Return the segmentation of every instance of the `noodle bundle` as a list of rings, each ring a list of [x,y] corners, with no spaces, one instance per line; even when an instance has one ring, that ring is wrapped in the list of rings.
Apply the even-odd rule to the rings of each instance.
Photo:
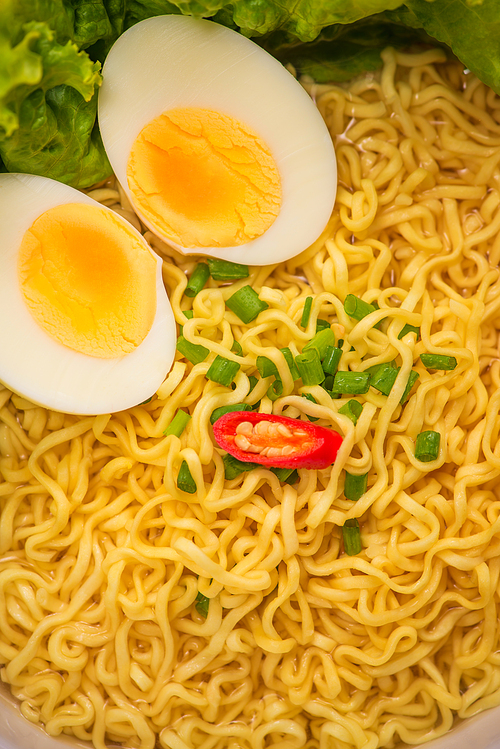
[[[499,583],[500,567],[500,99],[480,81],[435,49],[408,55],[386,49],[382,72],[339,86],[303,82],[317,103],[335,142],[339,173],[337,204],[328,227],[315,245],[285,264],[250,269],[251,277],[228,285],[213,280],[190,301],[183,293],[196,260],[180,255],[148,232],[144,236],[164,258],[164,281],[185,340],[209,348],[208,359],[193,366],[180,354],[156,397],[126,412],[86,418],[47,411],[4,389],[0,393],[0,675],[19,702],[22,714],[54,736],[65,734],[93,742],[96,749],[115,743],[139,749],[372,749],[422,743],[448,732],[454,723],[500,703]],[[333,428],[345,438],[332,468],[300,471],[298,481],[290,485],[262,466],[226,480],[223,454],[213,440],[210,418],[215,408],[239,403]],[[352,395],[333,398],[323,387],[295,383],[280,348],[289,347],[295,356],[314,335],[318,319],[327,320],[343,345],[340,369],[360,372],[396,360],[399,370],[389,396],[372,389],[357,399],[364,407],[356,423],[340,411]],[[230,295],[249,282],[269,308],[247,325],[224,305]],[[207,380],[206,372],[217,354],[240,364],[234,389]],[[89,193],[141,227],[118,186],[111,182]],[[284,387],[281,397],[269,399],[270,377],[254,380],[258,355],[274,362]],[[414,453],[417,435],[429,429],[441,436],[438,458],[423,463]],[[341,526],[356,517],[361,529],[362,552],[352,557],[344,552]],[[368,475],[366,492],[354,503],[343,494],[346,473]],[[350,293],[373,305],[375,310],[359,321],[346,314],[343,301]],[[458,366],[449,372],[425,368],[419,356],[426,353],[455,357]],[[179,408],[192,416],[181,436],[164,434]],[[192,495],[178,488],[176,477],[184,460],[198,489]],[[403,406],[401,402],[412,369],[420,375]],[[300,326],[306,297],[313,296],[309,322]],[[420,329],[401,335],[405,325]],[[208,598],[206,611],[196,604]]]

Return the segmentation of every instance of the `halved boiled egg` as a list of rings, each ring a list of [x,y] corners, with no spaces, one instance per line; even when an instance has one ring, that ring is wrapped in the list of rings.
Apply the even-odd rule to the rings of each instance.
[[[0,382],[33,402],[55,410],[80,414],[96,414],[118,411],[135,405],[147,399],[156,391],[168,372],[175,354],[176,333],[174,317],[162,282],[161,261],[137,231],[119,215],[71,187],[44,177],[20,174],[0,174],[0,222],[2,229],[0,252]]]
[[[184,253],[204,254],[251,265],[264,265],[281,262],[303,251],[318,238],[330,218],[336,193],[336,161],[332,141],[322,117],[304,89],[280,63],[252,41],[235,32],[213,22],[175,15],[148,18],[126,31],[111,48],[103,68],[103,83],[99,95],[99,123],[104,145],[115,172],[140,218],[155,234]]]

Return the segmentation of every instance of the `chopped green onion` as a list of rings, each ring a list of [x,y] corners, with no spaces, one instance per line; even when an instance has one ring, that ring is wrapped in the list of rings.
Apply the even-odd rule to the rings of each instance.
[[[184,316],[188,319],[192,319],[194,317],[194,313],[193,310],[189,309],[183,311]]]
[[[233,412],[244,411],[251,411],[251,406],[247,404],[242,403],[232,404],[233,405],[222,406],[215,409],[212,413],[210,417],[210,422],[212,425],[220,418],[227,413]]]
[[[274,467],[270,469],[277,477],[280,482],[285,483],[295,483],[298,477],[298,473],[296,469],[290,468],[274,468]],[[296,474],[296,476],[293,475]]]
[[[281,349],[280,350],[284,357],[288,365],[291,374],[294,381],[300,379],[299,373],[297,369],[293,355],[290,349],[286,347]]]
[[[457,360],[455,357],[451,356],[432,354],[421,354],[420,357],[422,363],[425,367],[430,369],[451,371],[455,369],[457,365]]]
[[[189,297],[194,297],[200,292],[206,283],[210,276],[209,266],[205,263],[199,263],[195,268],[189,279],[189,281],[184,293]]]
[[[344,340],[345,339],[339,339],[337,343],[337,347],[339,348],[343,348]]]
[[[226,304],[239,318],[244,323],[250,323],[263,311],[268,308],[268,304],[260,299],[258,295],[250,285],[241,288],[226,300]]]
[[[355,426],[361,414],[363,409],[363,405],[357,401],[351,398],[345,405],[340,408],[338,412],[349,417]]]
[[[167,436],[174,435],[179,438],[180,438],[186,426],[191,419],[191,415],[185,411],[181,410],[178,410],[168,427],[164,431],[164,435]]]
[[[378,308],[378,306],[368,303],[352,294],[348,294],[345,299],[344,304],[344,310],[349,316],[359,321]],[[379,327],[381,323],[378,322],[375,327]]]
[[[357,501],[366,492],[368,473],[361,475],[351,474],[346,471],[345,474],[344,493],[347,500]]]
[[[321,386],[327,391],[331,391],[333,387],[334,379],[334,375],[326,375],[325,379]]]
[[[329,326],[327,329],[323,329],[312,338],[303,348],[303,353],[312,349],[317,350],[320,360],[324,359],[327,349],[335,345],[335,335]]]
[[[210,599],[205,596],[199,592],[198,592],[197,596],[195,600],[195,606],[196,610],[202,617],[207,618],[208,614],[209,606]]]
[[[210,274],[214,280],[221,281],[232,281],[248,277],[249,275],[249,269],[247,265],[239,264],[224,260],[213,258],[207,258]]]
[[[402,396],[400,400],[400,404],[403,405],[406,401],[408,397],[413,386],[419,377],[419,373],[414,370],[411,370],[408,379],[405,389]]]
[[[422,432],[417,436],[415,448],[415,457],[422,462],[429,462],[437,459],[439,454],[440,440],[440,433],[435,431],[430,430],[428,431]]]
[[[139,404],[140,405],[144,405],[152,401],[153,396],[150,397]]]
[[[370,373],[366,372],[339,371],[335,376],[332,393],[349,394],[356,395],[368,392],[371,377]]]
[[[375,371],[372,373],[371,378],[370,385],[383,394],[387,396],[389,395],[399,372],[399,368],[394,368],[391,363],[385,363],[376,367]]]
[[[228,453],[223,456],[225,475],[225,480],[231,480],[237,477],[243,472],[247,472],[259,467],[259,465],[255,463],[245,462],[239,460]]]
[[[240,368],[240,364],[231,360],[225,358],[219,355],[217,355],[206,374],[207,379],[227,387],[229,388]]]
[[[312,306],[313,298],[308,296],[305,301],[303,310],[300,324],[303,328],[307,327],[310,316]]]
[[[267,395],[270,400],[274,401],[281,397],[283,393],[283,386],[282,382],[280,378],[276,378],[276,379],[270,386],[267,391]]]
[[[306,399],[315,404],[317,404],[316,400],[312,394],[308,393],[302,393],[301,396],[302,397]],[[312,422],[314,422],[318,421],[318,418],[307,415],[308,420]]]
[[[342,528],[343,535],[344,549],[346,554],[352,556],[360,553],[362,549],[359,521],[355,518],[346,520]]]
[[[194,494],[197,490],[197,486],[190,472],[188,464],[186,461],[183,461],[180,468],[177,479],[177,486],[180,490],[190,494]]]
[[[268,358],[264,356],[258,356],[256,360],[256,365],[261,377],[266,377],[274,375],[274,376],[278,376],[278,370],[276,366],[273,361]]]
[[[316,333],[317,333],[324,329],[330,328],[330,322],[326,320],[318,318],[316,322]]]
[[[231,351],[235,353],[239,356],[243,356],[243,350],[241,346],[238,341],[233,341],[233,344],[231,348]]]
[[[327,346],[324,357],[322,363],[322,367],[325,374],[334,375],[337,373],[338,368],[343,352],[341,348],[336,348],[332,346]]]
[[[405,335],[411,332],[415,333],[417,337],[417,341],[420,336],[420,328],[407,324],[406,323],[398,335],[398,340],[402,339]]]
[[[258,379],[258,378],[252,375],[248,376],[250,388],[249,386],[249,389],[248,394],[250,394],[257,384],[259,380]]]
[[[209,353],[209,349],[201,345],[191,343],[181,335],[177,340],[176,349],[189,361],[195,365],[204,361],[207,357]]]
[[[352,294],[348,294],[345,299],[344,304],[344,310],[349,316],[359,321],[377,309],[374,305],[368,303]]]
[[[312,348],[295,357],[295,362],[301,378],[304,385],[311,386],[322,383],[325,378],[325,374],[322,368],[320,358],[317,349]]]

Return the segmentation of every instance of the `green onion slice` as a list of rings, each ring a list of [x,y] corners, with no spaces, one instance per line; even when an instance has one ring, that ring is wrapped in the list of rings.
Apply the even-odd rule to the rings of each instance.
[[[415,457],[422,462],[430,462],[437,459],[439,454],[440,440],[440,433],[435,431],[430,430],[428,431],[422,432],[417,436],[415,448]]]
[[[182,410],[178,410],[168,427],[164,431],[164,435],[167,436],[174,435],[179,438],[180,438],[186,426],[190,420],[192,418],[190,414]]]
[[[346,498],[353,501],[357,501],[367,491],[367,485],[368,473],[361,475],[351,474],[346,471],[345,474],[344,493]]]
[[[317,333],[324,329],[329,329],[330,327],[330,322],[327,320],[318,318],[316,322],[316,333]]]
[[[300,324],[303,328],[307,327],[310,316],[312,306],[313,298],[308,296],[305,301],[301,319]]]
[[[360,321],[369,314],[379,308],[372,304],[368,303],[352,294],[348,294],[345,299],[344,304],[344,309],[347,314],[354,319]],[[378,322],[375,327],[379,328],[382,322]]]
[[[357,401],[351,398],[345,405],[340,408],[338,412],[349,417],[355,426],[361,414],[363,409],[363,405]]]
[[[263,356],[258,356],[256,360],[256,365],[261,377],[266,377],[274,375],[274,376],[278,377],[278,370],[274,362],[267,357]]]
[[[274,467],[270,469],[277,477],[281,483],[295,483],[298,478],[298,470],[291,468],[274,468]]]
[[[405,324],[398,335],[398,339],[402,339],[405,335],[413,331],[416,335],[418,340],[420,336],[420,328],[407,324]]]
[[[383,394],[387,396],[389,395],[399,372],[399,368],[395,368],[391,363],[385,363],[376,367],[375,371],[371,375],[370,385]]]
[[[364,394],[368,392],[371,377],[370,373],[366,372],[339,371],[335,376],[333,390],[331,391],[335,394],[350,394],[354,395],[359,394]]]
[[[402,396],[400,400],[400,404],[403,405],[407,400],[412,389],[414,384],[415,384],[419,377],[419,373],[414,370],[411,370],[408,379],[405,389]]]
[[[200,292],[206,283],[210,276],[209,266],[205,263],[199,263],[195,268],[189,279],[189,281],[184,293],[189,297],[194,297]]]
[[[328,348],[335,346],[335,335],[329,326],[327,329],[323,329],[312,338],[303,348],[303,353],[312,349],[316,349],[318,353],[320,360],[323,360]]]
[[[180,468],[177,479],[177,486],[180,490],[190,494],[194,494],[197,490],[197,486],[190,472],[188,464],[186,461],[183,461]]]
[[[326,347],[325,354],[322,361],[322,367],[325,374],[334,375],[337,373],[338,368],[343,352],[341,348],[336,348],[330,345]]]
[[[199,592],[198,593],[195,600],[195,606],[196,610],[202,617],[207,618],[208,614],[209,606],[210,599],[205,596]]]
[[[261,466],[255,463],[253,463],[240,461],[228,453],[223,456],[225,475],[225,480],[232,480],[241,474],[241,473],[250,471]]]
[[[429,369],[451,371],[455,369],[457,365],[457,359],[452,356],[432,354],[421,354],[420,358],[424,366]]]
[[[301,378],[304,385],[311,386],[321,384],[325,378],[325,374],[323,370],[318,352],[316,348],[312,348],[295,357],[295,362]]]
[[[242,347],[239,342],[233,340],[233,344],[231,348],[231,351],[239,356],[243,356],[243,351]]]
[[[210,422],[212,425],[220,418],[227,413],[241,411],[249,411],[253,409],[250,405],[243,403],[231,404],[233,405],[222,406],[215,409],[212,413],[210,417]]]
[[[244,278],[249,277],[249,267],[246,265],[235,263],[225,260],[213,258],[207,258],[210,274],[215,281],[233,281]]]
[[[176,348],[188,361],[195,365],[204,361],[207,357],[209,353],[209,349],[201,345],[192,343],[180,335],[177,341]]]
[[[356,555],[361,552],[362,548],[360,530],[358,519],[352,519],[346,520],[342,528],[345,553],[351,556]]]
[[[288,365],[291,374],[294,381],[300,379],[300,376],[296,366],[294,358],[290,348],[286,347],[281,349],[280,350],[284,357]]]
[[[227,387],[229,388],[240,368],[240,364],[231,360],[225,358],[219,355],[217,355],[206,374],[207,379]]]
[[[270,307],[267,303],[261,300],[253,288],[249,284],[240,289],[227,299],[226,304],[239,318],[243,323],[247,324],[253,321],[260,313]]]

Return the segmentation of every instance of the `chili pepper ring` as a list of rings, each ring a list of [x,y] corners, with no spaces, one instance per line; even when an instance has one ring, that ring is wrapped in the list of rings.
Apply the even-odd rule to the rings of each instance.
[[[287,417],[243,411],[227,412],[213,424],[214,437],[218,445],[240,461],[281,468],[297,468],[318,469],[325,468],[333,463],[343,439],[337,432],[330,429]]]

